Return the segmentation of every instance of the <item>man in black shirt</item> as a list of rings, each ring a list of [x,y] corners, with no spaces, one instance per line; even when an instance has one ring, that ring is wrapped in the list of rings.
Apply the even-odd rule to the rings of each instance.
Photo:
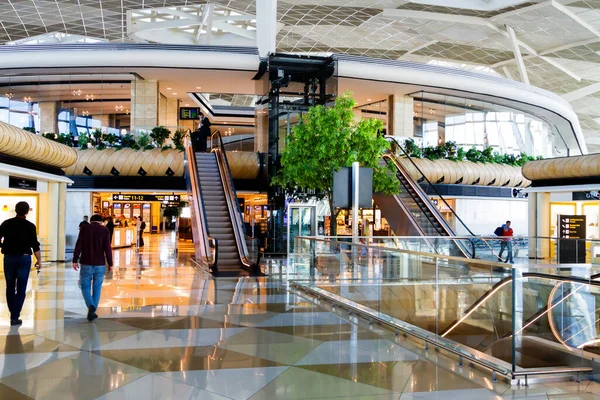
[[[81,228],[84,224],[85,225],[89,224],[88,220],[88,216],[87,215],[83,217],[83,221],[80,222],[79,226],[79,230],[81,230]]]
[[[6,283],[6,291],[7,303],[11,317],[11,326],[21,325],[20,315],[26,295],[27,283],[31,268],[31,261],[32,249],[36,259],[35,267],[39,271],[41,264],[40,245],[37,239],[36,226],[25,219],[30,209],[28,202],[18,202],[15,208],[16,217],[4,221],[0,226],[0,240],[3,239],[2,244],[2,252],[4,255],[4,272]]]

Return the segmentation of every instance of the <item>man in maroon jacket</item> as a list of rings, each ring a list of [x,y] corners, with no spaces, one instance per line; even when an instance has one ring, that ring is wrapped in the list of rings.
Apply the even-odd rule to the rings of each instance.
[[[96,214],[90,218],[90,224],[81,226],[80,232],[75,247],[73,258],[73,270],[78,271],[81,263],[80,279],[82,295],[88,308],[87,320],[92,321],[98,317],[95,312],[98,306],[101,294],[102,284],[104,279],[106,263],[109,269],[113,267],[113,261],[109,230],[102,223],[102,215]]]

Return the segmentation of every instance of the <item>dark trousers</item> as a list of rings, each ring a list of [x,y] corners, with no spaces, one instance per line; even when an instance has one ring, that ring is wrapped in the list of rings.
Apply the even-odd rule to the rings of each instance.
[[[6,283],[6,293],[7,303],[11,317],[11,321],[19,319],[20,315],[26,295],[27,284],[31,268],[31,255],[21,255],[17,256],[9,255],[4,255],[4,272]]]

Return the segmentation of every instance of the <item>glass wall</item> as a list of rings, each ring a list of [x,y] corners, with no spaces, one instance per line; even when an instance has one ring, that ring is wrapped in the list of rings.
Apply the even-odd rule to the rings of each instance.
[[[9,96],[0,97],[0,122],[4,122],[20,128],[28,128],[30,129],[39,130],[40,121],[39,114],[39,104],[21,99],[19,100],[13,99]]]
[[[535,157],[539,156],[550,158],[568,155],[566,146],[550,124],[540,119],[524,112],[495,104],[457,97],[425,92],[419,92],[412,95],[414,102],[415,137],[422,147],[435,146],[451,141],[466,150],[474,147],[480,151],[490,147],[499,154],[510,154],[517,155],[523,152]]]
[[[75,139],[83,132],[90,134],[97,129],[105,133],[121,133],[130,129],[130,112],[132,91],[136,82],[131,74],[83,74],[81,75],[52,75],[0,77],[0,121],[22,128],[26,128],[39,133],[69,134]]]
[[[491,147],[494,153],[519,155],[522,151],[534,157],[540,156],[547,158],[567,156],[568,150],[557,129],[542,119],[522,111],[491,103],[453,96],[426,92],[418,92],[410,95],[413,99],[412,103],[413,131],[411,136],[399,137],[400,140],[410,137],[421,147],[437,146],[452,141],[467,151],[472,147],[481,150]],[[380,119],[384,124],[384,134],[392,135],[388,127],[389,101],[385,99],[370,102],[356,107],[355,113],[358,117]]]

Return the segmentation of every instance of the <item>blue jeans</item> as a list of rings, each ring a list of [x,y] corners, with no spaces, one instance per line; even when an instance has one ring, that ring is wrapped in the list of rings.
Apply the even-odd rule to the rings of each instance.
[[[82,264],[80,271],[80,281],[82,294],[87,307],[93,306],[96,310],[98,308],[105,272],[105,265],[95,266]]]
[[[504,241],[504,240],[500,243],[501,247],[500,251],[498,255],[499,261],[501,261],[502,255],[503,254],[505,249],[507,250],[507,260],[504,262],[511,263],[511,265],[514,261],[513,260],[513,250],[512,241]]]
[[[26,295],[27,284],[31,268],[31,255],[20,255],[16,256],[12,255],[4,255],[4,272],[6,283],[6,293],[7,303],[11,317],[11,321],[19,319]]]

